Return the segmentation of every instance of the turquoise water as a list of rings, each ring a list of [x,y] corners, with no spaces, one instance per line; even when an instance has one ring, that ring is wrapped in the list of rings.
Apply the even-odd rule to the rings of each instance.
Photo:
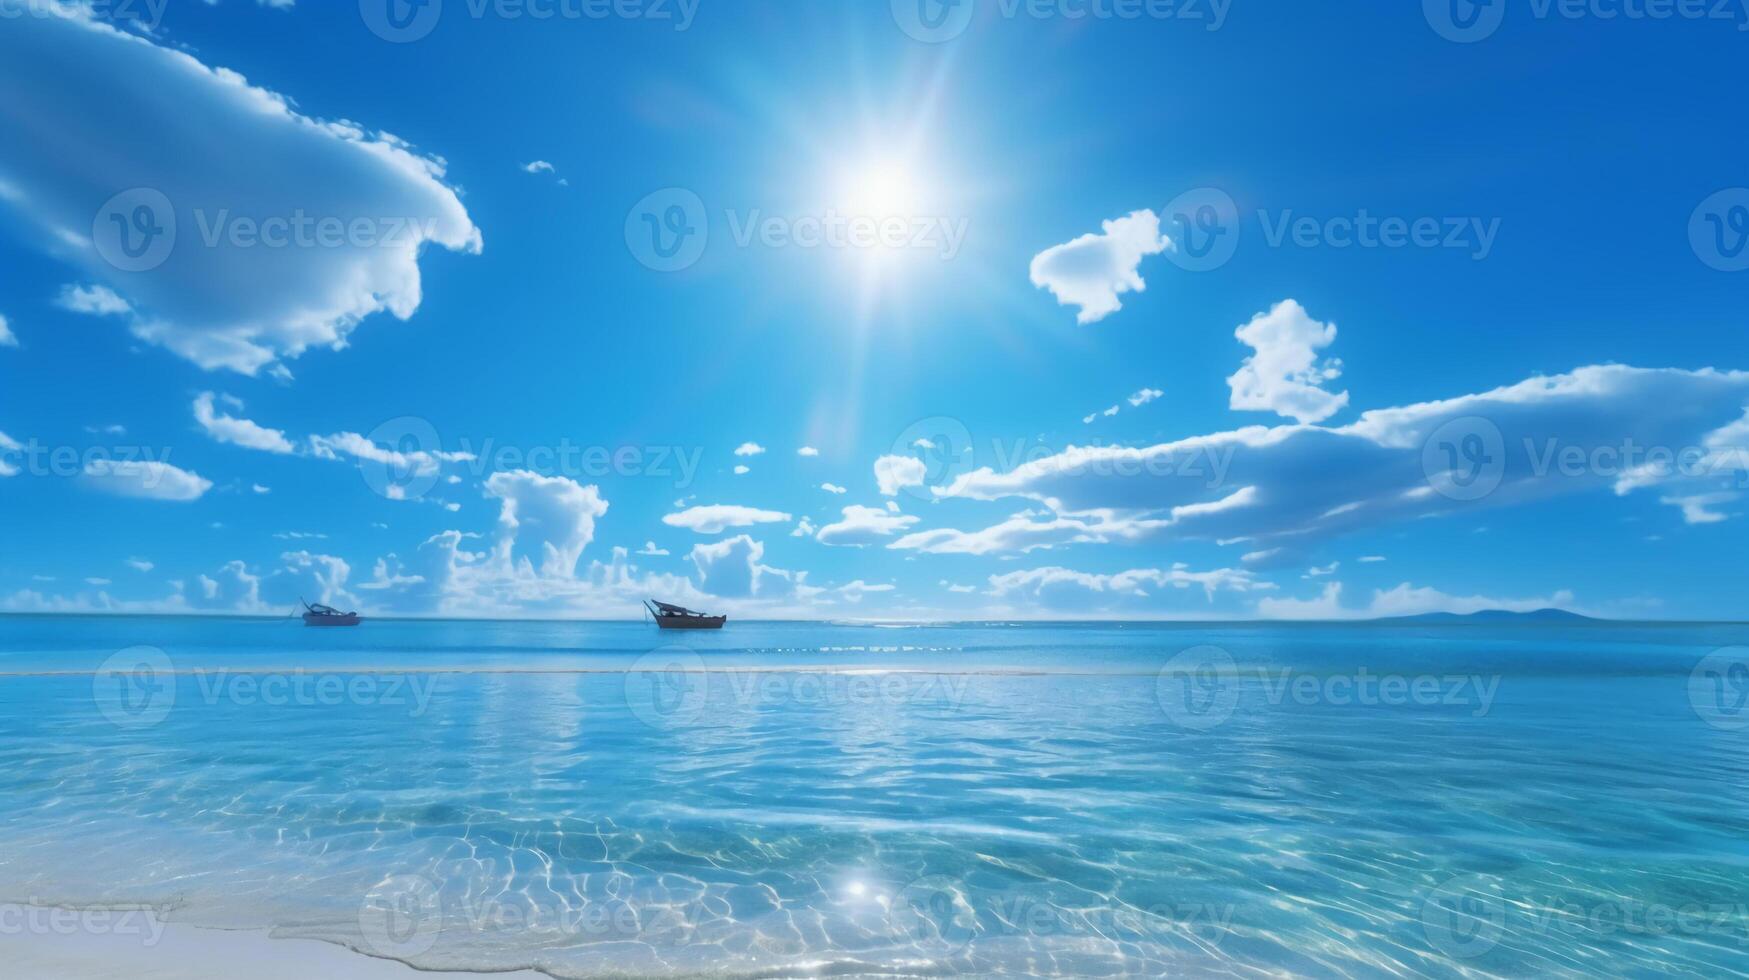
[[[741,622],[676,648],[641,624],[375,622],[331,633],[274,621],[0,616],[0,902],[150,908],[169,921],[318,938],[429,969],[542,969],[554,976],[1749,976],[1749,675],[1749,627],[1737,625],[989,625],[911,628]]]

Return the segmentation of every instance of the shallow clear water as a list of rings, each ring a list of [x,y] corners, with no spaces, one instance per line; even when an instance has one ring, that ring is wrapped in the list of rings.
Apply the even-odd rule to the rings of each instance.
[[[374,622],[332,633],[264,620],[0,618],[0,901],[87,907],[144,904],[173,921],[319,938],[430,969],[542,969],[556,976],[1159,976],[1749,975],[1749,650],[1749,627],[1718,625],[993,625],[915,628],[744,623],[673,646],[644,624]]]

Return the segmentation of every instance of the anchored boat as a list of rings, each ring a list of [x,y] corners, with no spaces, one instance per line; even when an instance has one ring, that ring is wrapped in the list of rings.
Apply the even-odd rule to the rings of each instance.
[[[310,604],[301,600],[304,606],[303,620],[306,626],[315,627],[347,627],[360,625],[361,617],[355,612],[343,612],[323,604]]]
[[[688,630],[721,629],[726,621],[727,616],[713,616],[689,610],[679,606],[657,601],[646,601],[646,607],[652,614],[659,628]]]

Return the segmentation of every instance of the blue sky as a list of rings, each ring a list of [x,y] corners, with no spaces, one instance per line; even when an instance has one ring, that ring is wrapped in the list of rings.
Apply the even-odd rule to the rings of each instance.
[[[1305,4],[1012,2],[496,4],[464,0],[393,11],[384,3],[131,2],[78,8],[11,3],[0,23],[0,604],[11,610],[282,612],[300,595],[386,615],[631,616],[645,594],[748,615],[848,618],[1094,617],[1329,617],[1553,604],[1614,617],[1742,618],[1743,489],[1749,485],[1748,140],[1741,123],[1742,7],[1410,3],[1339,16]]]

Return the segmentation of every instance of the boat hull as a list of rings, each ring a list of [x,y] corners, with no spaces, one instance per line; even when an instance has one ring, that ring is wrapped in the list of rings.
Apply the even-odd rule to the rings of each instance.
[[[660,616],[656,618],[657,625],[664,630],[710,630],[721,629],[726,621],[727,616],[705,617]]]
[[[358,626],[361,620],[357,614],[352,614],[337,616],[324,616],[307,613],[303,615],[304,624],[308,627],[318,627],[325,628]]]

